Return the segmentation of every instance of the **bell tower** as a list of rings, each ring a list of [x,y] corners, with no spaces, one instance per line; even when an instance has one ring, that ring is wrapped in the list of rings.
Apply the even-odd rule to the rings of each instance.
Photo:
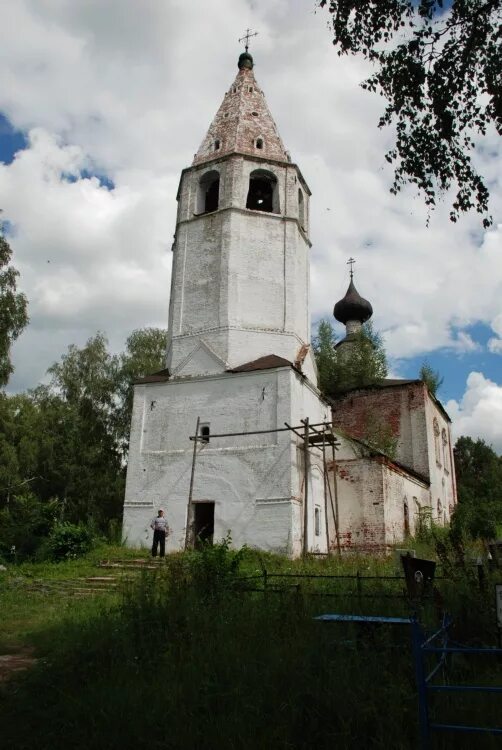
[[[315,383],[315,367],[308,347],[310,340],[309,272],[309,189],[298,166],[291,161],[255,77],[253,59],[247,50],[239,56],[237,75],[225,96],[190,166],[182,171],[177,198],[178,208],[173,253],[167,361],[171,377],[198,376],[225,371],[267,355],[277,355],[293,363],[301,363],[305,374]]]
[[[285,424],[300,426],[304,419],[317,426],[330,421],[330,407],[316,389],[316,370],[310,347],[309,276],[309,189],[297,165],[289,158],[254,74],[253,59],[247,49],[239,56],[237,73],[190,166],[181,172],[173,256],[166,369],[135,381],[124,511],[124,536],[130,544],[146,544],[150,537],[150,524],[156,507],[164,507],[171,532],[166,543],[169,551],[181,550],[203,538],[222,539],[230,530],[233,543],[299,555],[302,550],[328,551],[325,470],[319,455],[305,455]]]

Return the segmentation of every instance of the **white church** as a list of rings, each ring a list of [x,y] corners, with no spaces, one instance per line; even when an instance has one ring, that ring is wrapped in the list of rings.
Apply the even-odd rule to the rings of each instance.
[[[165,510],[170,530],[165,549],[176,552],[204,540],[219,540],[230,533],[234,547],[249,546],[296,556],[303,553],[354,550],[384,551],[413,531],[424,516],[446,524],[456,501],[449,416],[421,381],[391,380],[329,400],[317,389],[316,367],[310,343],[309,222],[310,190],[300,170],[285,149],[253,71],[253,59],[247,51],[239,56],[238,71],[190,167],[181,172],[173,256],[166,368],[135,383],[122,535],[130,546],[149,546],[151,539],[150,521],[160,506]],[[347,337],[340,345],[350,346],[350,337],[371,314],[371,306],[357,294],[352,279],[346,297],[337,304],[334,314],[347,325]],[[368,447],[363,438],[368,415],[376,415],[391,425],[397,446],[393,458]]]

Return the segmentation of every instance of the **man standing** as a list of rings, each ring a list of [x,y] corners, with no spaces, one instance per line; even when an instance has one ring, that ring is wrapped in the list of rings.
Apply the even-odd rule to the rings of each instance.
[[[152,520],[151,527],[154,533],[153,537],[152,552],[153,557],[157,557],[157,549],[160,544],[160,556],[162,559],[165,555],[165,541],[168,529],[167,520],[164,515],[164,510],[159,508],[157,517]]]

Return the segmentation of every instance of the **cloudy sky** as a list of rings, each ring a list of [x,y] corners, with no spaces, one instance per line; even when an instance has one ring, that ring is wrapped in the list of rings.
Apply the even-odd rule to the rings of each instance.
[[[416,377],[424,357],[446,377],[439,395],[452,416],[456,433],[483,437],[502,452],[502,148],[494,133],[478,145],[477,162],[491,189],[494,226],[485,232],[476,213],[451,225],[447,201],[428,218],[422,199],[410,189],[395,197],[388,192],[393,176],[383,157],[393,135],[375,127],[384,102],[358,86],[371,70],[359,59],[339,59],[333,50],[326,11],[315,12],[313,0],[4,0],[0,5],[0,206],[23,289],[29,298],[31,323],[14,347],[15,374],[9,388],[19,390],[35,386],[70,343],[82,344],[97,330],[105,331],[116,351],[135,327],[166,326],[177,187],[180,171],[189,164],[237,70],[238,39],[248,26],[260,32],[252,44],[256,74],[285,144],[311,187],[312,321],[331,315],[333,304],[344,294],[348,281],[347,257],[356,256],[357,287],[373,303],[375,325],[384,335],[394,375]]]

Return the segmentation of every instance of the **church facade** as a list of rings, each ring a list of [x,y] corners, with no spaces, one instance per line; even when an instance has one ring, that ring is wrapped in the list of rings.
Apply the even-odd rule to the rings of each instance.
[[[430,501],[430,476],[371,454],[354,429],[334,436],[332,425],[337,413],[317,389],[316,367],[310,344],[309,219],[310,191],[300,170],[285,149],[254,74],[252,57],[247,51],[239,57],[238,71],[190,167],[181,172],[172,269],[166,369],[137,381],[135,386],[124,510],[123,538],[132,546],[149,545],[151,520],[160,506],[165,510],[170,528],[166,549],[176,551],[208,538],[220,539],[230,533],[234,546],[246,545],[295,555],[357,545],[358,530],[362,545],[382,548],[401,539],[411,523],[403,518],[403,504],[381,500],[387,519],[380,515],[366,488],[376,471],[375,489],[383,472],[400,475],[400,494],[404,481],[414,485],[407,493],[424,504]],[[338,446],[330,459],[325,445]],[[367,524],[373,527],[370,536],[361,533]],[[357,473],[369,477],[358,484]],[[340,414],[351,409],[344,401]]]

